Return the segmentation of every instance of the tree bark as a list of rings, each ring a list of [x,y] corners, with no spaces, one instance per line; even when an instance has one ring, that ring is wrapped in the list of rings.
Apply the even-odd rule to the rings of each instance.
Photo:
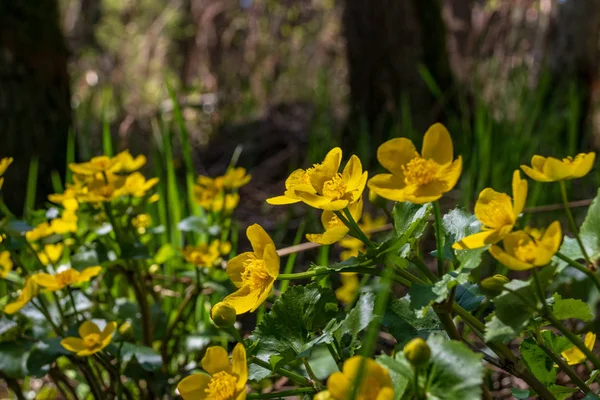
[[[69,76],[67,70],[67,51],[60,25],[58,4],[56,0],[29,1],[0,1],[0,133],[1,139],[0,156],[11,156],[15,159],[5,176],[6,180],[3,189],[3,197],[13,212],[21,213],[24,202],[29,164],[34,157],[39,157],[39,176],[37,184],[37,204],[41,203],[52,190],[50,172],[55,170],[63,174],[65,167],[65,157],[67,136],[71,123]]]
[[[419,73],[419,65],[425,67],[443,93],[453,84],[447,52],[445,28],[442,18],[442,9],[440,0],[382,0],[375,2],[364,0],[346,0],[343,21],[349,67],[350,99],[351,108],[348,126],[351,140],[355,139],[356,129],[368,129],[373,142],[379,143],[389,136],[390,129],[398,123],[402,101],[409,101],[413,126],[419,131],[438,118],[441,110],[436,107],[436,100]]]

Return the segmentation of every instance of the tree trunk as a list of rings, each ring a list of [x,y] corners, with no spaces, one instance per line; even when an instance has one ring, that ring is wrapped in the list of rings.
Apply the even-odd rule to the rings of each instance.
[[[440,0],[382,0],[375,2],[364,0],[346,0],[343,20],[349,66],[350,100],[349,138],[355,140],[358,130],[368,129],[373,143],[380,143],[390,136],[390,131],[399,121],[400,111],[404,101],[408,101],[410,105],[412,124],[417,131],[421,131],[439,117],[440,109],[436,108],[436,100],[419,72],[419,64],[426,68],[443,94],[453,85],[446,47],[446,37]]]
[[[5,175],[6,180],[2,191],[4,199],[13,212],[21,213],[24,202],[29,164],[34,157],[39,157],[39,176],[37,184],[37,204],[41,203],[52,190],[50,172],[54,170],[63,174],[65,167],[66,140],[71,121],[69,78],[67,70],[67,50],[60,26],[58,3],[54,0],[37,1],[0,1],[0,133],[2,140],[0,146],[0,156],[12,156],[15,160]]]

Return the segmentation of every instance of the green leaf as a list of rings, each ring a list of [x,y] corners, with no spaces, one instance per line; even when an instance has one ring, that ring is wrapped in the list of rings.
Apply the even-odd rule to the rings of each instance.
[[[251,341],[256,343],[256,356],[263,360],[268,362],[270,357],[274,355],[283,357],[286,361],[290,361],[305,350],[305,344],[309,342],[315,333],[326,326],[336,315],[338,310],[337,301],[332,289],[319,287],[317,283],[312,283],[306,286],[295,286],[288,289],[273,305],[270,312],[266,314],[250,338]],[[255,375],[254,379],[259,379]]]
[[[496,316],[492,314],[489,318],[485,325],[485,333],[484,337],[486,342],[507,342],[516,337],[521,333],[499,320]]]
[[[545,330],[541,332],[542,339],[543,337],[544,342],[554,353],[559,354],[568,349],[573,347],[573,345],[568,338],[564,336],[560,336],[556,335],[553,331],[549,330]]]
[[[416,240],[421,236],[422,236],[427,226],[427,219],[431,214],[432,207],[430,203],[419,205],[408,202],[397,202],[394,206],[392,213],[394,220],[394,226],[396,234],[399,238],[406,237],[410,237]]]
[[[530,397],[530,391],[525,389],[511,388],[511,392],[515,398],[520,399],[529,399]]]
[[[474,215],[463,209],[457,208],[444,215],[442,224],[448,236],[446,242],[447,252],[454,253],[459,266],[456,270],[465,271],[469,271],[480,265],[482,255],[487,249],[487,247],[477,249],[465,250],[460,250],[454,251],[451,247],[454,243],[462,239],[467,236],[480,232],[481,228],[481,224]]]
[[[564,400],[572,398],[573,394],[578,392],[581,391],[577,388],[574,388],[557,385],[555,384],[556,385],[551,385],[549,388],[550,392],[555,396],[557,400]],[[593,399],[598,399],[598,397],[594,395]],[[584,399],[587,398],[586,396]]]
[[[557,372],[552,359],[548,357],[546,353],[542,350],[532,338],[528,338],[521,342],[520,349],[522,357],[526,364],[536,377],[546,386],[548,386],[556,381]]]
[[[558,319],[561,320],[573,318],[579,319],[585,322],[590,321],[593,317],[589,306],[581,300],[575,299],[563,299],[557,292],[553,296],[554,300],[553,311],[554,316]]]
[[[431,333],[437,333],[443,330],[441,323],[434,312],[428,312],[421,316],[416,313],[411,304],[411,300],[404,298],[393,300],[389,306],[384,317],[383,324],[398,342],[397,348],[400,348],[411,339],[418,336],[427,338]]]
[[[122,344],[111,344],[108,348],[109,351],[116,356],[119,356],[124,363],[128,363],[136,361],[143,370],[150,372],[155,372],[161,369],[162,365],[162,357],[151,348],[137,345],[127,342],[122,342]],[[119,345],[121,347],[119,353]]]
[[[468,281],[469,273],[458,273],[454,271],[443,276],[441,280],[432,285],[415,284],[410,288],[409,293],[411,297],[411,306],[416,309],[420,309],[429,305],[433,302],[440,303],[448,298],[453,288],[462,285],[464,290]]]
[[[32,344],[31,342],[18,340],[20,341],[0,343],[0,372],[5,375],[11,378],[22,378],[26,376],[28,372],[27,371],[26,364]]]
[[[68,355],[72,354],[63,347],[60,343],[62,339],[60,338],[54,338],[37,342],[32,348],[26,363],[26,366],[29,374],[38,377],[42,377],[49,371],[50,365],[59,357],[63,355]]]

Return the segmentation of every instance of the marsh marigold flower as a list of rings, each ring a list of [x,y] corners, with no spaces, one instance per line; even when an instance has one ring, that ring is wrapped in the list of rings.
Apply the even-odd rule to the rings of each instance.
[[[327,390],[318,394],[314,398],[333,400],[346,400],[350,398],[350,393],[362,361],[365,360],[365,367],[359,389],[357,398],[361,400],[392,400],[394,397],[394,391],[390,375],[387,370],[372,359],[365,359],[361,356],[355,356],[345,360],[342,372],[334,372],[329,378],[327,382]]]
[[[589,173],[593,166],[595,159],[595,152],[577,154],[576,158],[568,157],[561,160],[553,157],[546,157],[534,155],[531,160],[531,167],[524,165],[520,165],[523,172],[532,179],[541,182],[551,182],[574,179],[582,177]]]
[[[559,222],[555,221],[543,232],[529,229],[509,233],[503,240],[503,248],[494,244],[489,250],[493,257],[510,269],[515,270],[526,270],[547,265],[551,260],[559,249],[563,237],[561,227]]]
[[[205,243],[196,246],[188,245],[183,249],[182,253],[186,261],[199,267],[212,267],[219,259],[221,255],[220,249],[221,245],[220,240],[215,240],[209,244]]]
[[[345,304],[351,304],[355,300],[360,288],[360,285],[357,273],[348,272],[346,273],[340,273],[340,279],[342,284],[335,292],[336,298],[341,302]]]
[[[264,302],[271,292],[276,278],[279,274],[280,266],[280,259],[272,240],[262,227],[256,223],[247,228],[246,234],[253,248],[253,252],[244,252],[233,258],[227,264],[226,271],[230,279],[239,290],[225,297],[224,302],[235,308],[238,315],[249,311],[253,312]]]
[[[221,328],[229,327],[234,325],[236,321],[236,310],[231,306],[224,302],[219,302],[212,307],[210,313],[211,318],[215,324],[217,326]]]
[[[325,210],[321,216],[321,222],[326,231],[322,234],[307,234],[306,237],[309,241],[325,245],[331,244],[341,240],[348,234],[349,229],[338,217],[333,211]],[[363,204],[362,198],[357,201],[349,205],[348,209],[354,220],[356,221],[360,220],[362,214]]]
[[[357,156],[353,155],[346,165],[342,173],[338,173],[342,157],[342,150],[336,147],[327,154],[323,162],[305,170],[299,169],[293,172],[288,178],[285,183],[286,190],[283,195],[266,199],[269,204],[276,205],[293,204],[301,201],[315,208],[334,211],[341,210],[360,199],[364,190],[368,175],[367,171],[363,172],[360,160]]]
[[[226,189],[237,189],[249,183],[251,179],[251,175],[247,174],[245,168],[241,167],[231,168],[227,170],[221,181],[222,186]]]
[[[146,157],[143,155],[139,155],[134,158],[130,153],[129,150],[125,150],[117,155],[111,159],[117,162],[119,166],[118,171],[120,173],[130,173],[139,169],[146,164]]]
[[[65,337],[60,343],[68,351],[73,352],[77,355],[82,357],[92,355],[100,351],[109,345],[111,341],[117,325],[117,322],[108,322],[102,331],[99,328],[96,324],[91,321],[85,321],[80,326],[78,332],[80,337]]]
[[[104,156],[93,157],[90,161],[79,163],[70,163],[69,167],[73,173],[84,176],[93,176],[99,173],[104,174],[113,173],[119,170],[121,166],[119,159],[115,158],[111,158],[103,155]]]
[[[1,251],[0,254],[0,278],[5,278],[12,269],[13,268],[13,264],[11,256],[11,253],[8,251]]]
[[[511,232],[517,220],[525,205],[528,185],[526,180],[521,179],[519,171],[517,169],[513,174],[512,188],[513,192],[513,200],[506,194],[497,192],[490,188],[484,189],[480,194],[475,206],[475,214],[477,218],[483,225],[482,232],[468,236],[453,244],[453,249],[473,249],[483,247],[489,244],[497,243],[509,233]]]
[[[66,269],[54,275],[43,273],[38,273],[33,276],[33,278],[38,285],[47,289],[50,291],[55,291],[60,290],[68,286],[89,282],[92,278],[96,276],[101,272],[102,268],[101,266],[87,267],[81,272],[75,269],[71,268]]]
[[[376,194],[387,199],[400,202],[409,201],[416,204],[422,204],[437,200],[456,185],[462,171],[462,157],[453,160],[453,144],[449,132],[442,124],[436,123],[429,128],[424,136],[421,154],[418,153],[412,141],[406,138],[395,138],[384,143],[378,148],[377,157],[381,165],[392,173],[386,174],[379,174],[369,180],[368,187]]]
[[[246,357],[246,352],[243,344],[238,343],[233,350],[231,363],[227,352],[224,348],[217,346],[208,348],[206,354],[201,362],[202,368],[209,374],[197,373],[188,376],[179,382],[176,389],[184,400],[244,400],[246,397],[246,385],[248,378],[248,371]]]
[[[63,253],[64,249],[64,243],[59,242],[55,244],[50,244],[44,245],[42,251],[37,253],[40,262],[44,265],[52,264],[53,265],[57,263],[60,259]]]
[[[586,356],[577,346],[573,346],[573,347],[561,353],[564,359],[567,361],[568,365],[574,365],[582,363],[586,360]],[[585,335],[584,342],[585,346],[591,351],[594,347],[596,339],[596,334],[591,332],[590,332]]]
[[[5,306],[4,311],[7,314],[12,314],[18,311],[23,307],[30,301],[37,296],[39,287],[33,277],[28,277],[18,297],[15,301],[10,303]]]
[[[8,157],[0,159],[0,188],[1,190],[4,180],[3,176],[7,169],[9,165],[13,162],[13,158],[11,157]]]

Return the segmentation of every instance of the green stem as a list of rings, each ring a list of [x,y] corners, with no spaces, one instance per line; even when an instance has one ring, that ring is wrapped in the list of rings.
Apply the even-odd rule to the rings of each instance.
[[[375,268],[363,267],[345,267],[338,270],[325,268],[317,269],[312,270],[300,273],[285,274],[281,274],[276,278],[279,280],[300,280],[313,278],[313,277],[345,272],[352,272],[381,276],[383,272]],[[393,276],[393,280],[406,286],[410,286],[411,282],[399,276]]]
[[[591,269],[587,268],[578,262],[559,252],[557,252],[556,255],[557,257],[566,262],[572,267],[576,268],[576,269],[585,274],[591,279],[600,292],[600,278]]]
[[[163,360],[164,365],[168,365],[169,360],[167,352],[168,346],[170,340],[173,335],[174,331],[181,319],[183,315],[185,309],[192,300],[196,298],[197,294],[201,291],[199,287],[195,287],[193,290],[189,291],[185,297],[180,304],[177,310],[174,318],[172,322],[168,328],[161,346],[161,352]]]
[[[271,393],[262,394],[256,393],[248,394],[245,398],[249,400],[256,399],[277,399],[285,397],[289,397],[296,396],[304,394],[311,394],[316,392],[314,388],[306,387],[308,388],[299,388],[290,390]]]
[[[76,302],[71,289],[70,287],[67,287],[67,291],[69,296],[72,303],[73,308],[76,319],[78,322],[81,321],[80,316],[77,309]]]
[[[435,233],[437,250],[438,272],[438,276],[441,277],[444,275],[444,257],[443,250],[442,221],[440,208],[439,201],[433,202],[435,225]]]
[[[542,304],[542,309],[543,309],[545,313],[550,313],[550,309],[548,307],[545,294],[541,284],[538,272],[536,268],[534,268],[533,271],[533,276],[537,292],[540,300]]]
[[[418,256],[416,256],[410,259],[410,260],[413,264],[417,266],[419,270],[423,273],[430,283],[434,283],[438,281],[438,279],[435,275],[427,266]]]
[[[580,237],[578,229],[570,209],[564,180],[560,180],[559,183],[561,195],[568,221],[578,243],[583,255],[586,262],[589,267],[594,265],[591,261]]]
[[[348,208],[346,207],[343,211],[350,225],[349,228],[353,229],[358,236],[358,238],[370,248],[374,248],[374,245],[366,235],[357,224]]]
[[[551,350],[544,342],[542,337],[536,331],[536,341],[539,347],[552,359],[554,363],[558,365],[560,369],[568,375],[573,383],[577,385],[585,394],[591,392],[590,388],[586,384],[568,364],[560,357]]]
[[[132,272],[130,271],[125,271],[125,275],[127,279],[132,287],[134,291],[135,296],[139,304],[142,326],[142,331],[143,341],[144,345],[148,347],[152,347],[152,324],[148,302],[148,300],[144,292],[138,285]]]
[[[276,371],[280,375],[286,377],[300,385],[305,386],[310,386],[310,388],[314,390],[313,383],[308,379],[303,376],[291,371],[281,368]],[[249,361],[249,363],[255,364],[272,372],[273,368],[269,363],[262,360],[256,357],[252,357]]]
[[[319,390],[323,390],[324,388],[320,381],[316,376],[309,363],[306,357],[302,357],[302,362],[307,372],[307,373],[313,382],[316,389]]]

